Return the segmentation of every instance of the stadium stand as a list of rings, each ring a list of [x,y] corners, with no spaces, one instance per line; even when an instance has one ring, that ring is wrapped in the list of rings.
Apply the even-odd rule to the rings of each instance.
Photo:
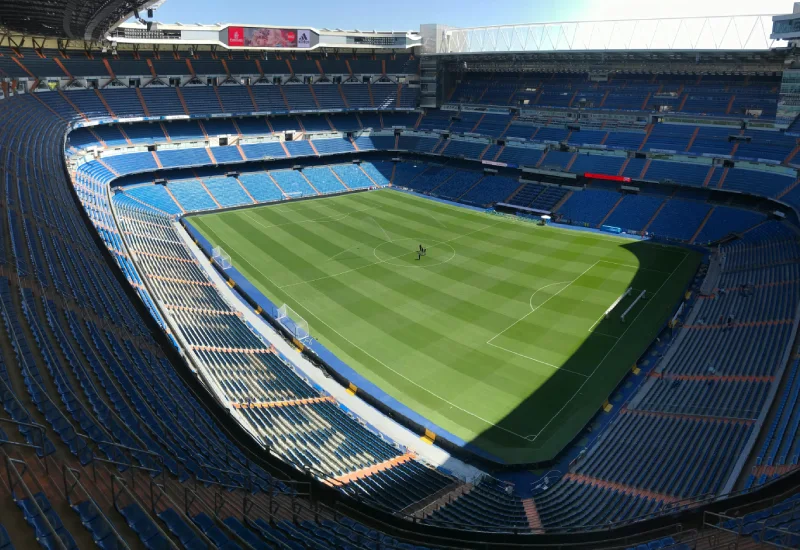
[[[339,84],[305,81],[168,86],[155,77],[237,74],[358,75],[417,74],[419,61],[406,54],[255,56],[239,52],[160,55],[125,51],[87,55],[43,49],[0,47],[0,76],[44,78],[69,71],[75,76],[153,75],[146,86],[3,94],[0,105],[4,222],[0,247],[0,293],[4,326],[0,373],[4,409],[1,454],[7,475],[0,497],[12,504],[2,522],[13,532],[25,531],[43,547],[121,547],[134,535],[144,547],[414,548],[328,508],[312,506],[308,486],[287,478],[314,479],[374,508],[404,516],[412,508],[424,525],[516,533],[585,530],[647,517],[723,493],[742,471],[748,488],[767,485],[797,466],[800,428],[797,357],[786,360],[796,332],[800,253],[794,218],[780,222],[762,205],[799,205],[796,170],[788,163],[798,139],[781,131],[738,127],[759,112],[762,121],[776,119],[779,81],[775,76],[616,75],[600,85],[579,74],[527,73],[510,78],[466,72],[450,95],[450,102],[568,109],[576,103],[601,110],[633,111],[670,106],[684,115],[713,116],[734,124],[635,122],[619,128],[589,121],[579,129],[552,114],[520,116],[418,108],[420,87],[387,79]],[[309,380],[234,309],[197,260],[175,222],[181,215],[390,184],[484,209],[501,202],[554,213],[562,221],[594,228],[607,225],[683,244],[712,244],[721,260],[712,294],[689,298],[683,320],[633,393],[602,433],[546,492],[534,494],[488,476],[466,483],[391,439]],[[797,544],[795,496],[739,518],[730,513],[709,527],[760,541]],[[618,174],[642,181],[639,193],[580,178],[582,189],[519,179],[530,173],[488,172],[472,158],[556,172]],[[63,142],[68,123],[117,117],[176,116],[198,119],[113,123],[74,129]],[[192,384],[165,341],[194,358],[204,384]],[[134,293],[164,333],[156,336],[133,304]],[[269,451],[275,462],[254,459],[241,434]],[[741,466],[761,429],[752,472]],[[673,538],[658,537],[647,548],[680,547]],[[780,386],[773,415],[761,428],[770,399]],[[9,532],[0,525],[0,548],[11,547]],[[233,137],[235,145],[220,145],[216,136]],[[394,149],[416,153],[393,161]],[[495,142],[486,138],[517,137],[520,141]],[[229,420],[247,431],[232,433]]]

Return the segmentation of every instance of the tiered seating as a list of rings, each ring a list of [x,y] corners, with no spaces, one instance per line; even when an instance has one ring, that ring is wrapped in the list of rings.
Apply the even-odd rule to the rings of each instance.
[[[729,135],[738,133],[737,128],[713,127],[702,126],[697,128],[694,134],[694,139],[689,149],[690,153],[701,155],[730,156],[732,151],[733,145],[729,140]]]
[[[225,112],[230,113],[246,113],[256,111],[248,92],[244,86],[234,86],[227,85],[217,87],[217,94],[222,103]]]
[[[607,83],[592,82],[584,75],[566,75],[562,73],[527,73],[510,75],[470,73],[464,77],[453,92],[451,102],[517,106],[521,104],[545,107],[598,109],[632,111],[663,109],[721,117],[741,118],[759,115],[763,118],[774,119],[777,103],[777,82],[774,76],[752,77],[748,83],[728,77],[706,77],[699,81],[694,76],[617,74]]]
[[[172,181],[168,184],[168,188],[172,194],[184,210],[188,211],[213,209],[217,207],[216,203],[204,188],[199,178],[194,180]]]
[[[128,173],[155,170],[157,167],[154,159],[151,153],[132,153],[121,155],[106,157],[103,158],[104,162],[119,174],[123,175]],[[96,163],[98,161],[90,161]]]
[[[430,166],[413,179],[406,183],[407,186],[419,192],[425,193],[433,190],[445,182],[456,173],[456,169],[438,166]]]
[[[482,142],[466,141],[454,139],[450,139],[445,148],[447,156],[475,159],[479,159],[481,154],[486,147],[486,144]]]
[[[725,189],[737,190],[763,196],[775,197],[794,183],[795,178],[785,175],[767,172],[734,168],[728,172],[727,176],[723,183],[722,187]]]
[[[190,314],[182,309],[172,308],[171,314],[189,345],[193,347],[207,373],[218,382],[224,401],[239,404],[242,417],[276,453],[295,463],[303,464],[325,475],[339,476],[390,460],[402,454],[397,448],[363,427],[357,421],[294,374],[294,370],[275,354],[266,352],[268,348],[237,316],[223,314],[230,309],[213,286],[201,285],[206,279],[197,263],[177,262],[169,258],[191,258],[165,217],[126,209],[126,205],[119,205],[126,213],[123,223],[130,246],[135,250],[142,250],[152,238],[168,245],[169,255],[143,255],[142,263],[145,273],[159,273],[159,277],[149,277],[156,295],[165,303],[197,308]],[[399,509],[450,483],[450,479],[421,465],[408,464],[396,472],[383,471],[376,479],[359,478],[345,482],[345,490],[371,499],[391,509]],[[406,477],[409,487],[400,492],[373,494],[374,487]],[[253,407],[250,403],[288,402],[285,406]],[[226,352],[215,351],[227,348],[263,351],[259,353]],[[291,404],[291,400],[318,398],[313,402]],[[322,180],[316,174],[309,179]]]
[[[483,177],[481,173],[469,171],[458,171],[439,186],[432,194],[452,200],[457,200],[472,187]]]
[[[620,197],[617,193],[596,189],[587,189],[582,191],[574,192],[559,209],[558,213],[561,217],[574,223],[585,223],[592,226],[597,226],[608,213]]]
[[[733,518],[730,511],[721,516],[714,516],[719,522],[715,527],[723,530],[740,534],[750,538],[753,544],[764,543],[769,546],[790,548],[797,545],[800,540],[800,526],[797,519],[800,512],[800,495],[796,494],[779,502],[770,501],[764,508],[750,512],[739,518]]]
[[[721,206],[717,205],[698,235],[696,242],[702,243],[715,241],[733,232],[741,232],[749,229],[767,219],[763,214],[755,212]]]
[[[645,177],[647,180],[660,181],[668,180],[685,185],[702,186],[708,174],[710,166],[705,164],[684,163],[656,160],[652,160],[649,166]],[[637,173],[635,177],[639,177]]]
[[[627,518],[641,516],[658,511],[663,506],[658,501],[619,490],[605,490],[592,485],[563,480],[556,486],[536,498],[537,508],[544,525],[568,529],[577,526],[601,526]]]
[[[462,202],[478,206],[488,206],[494,203],[504,201],[520,186],[519,182],[511,178],[500,176],[487,176],[482,179],[458,200]]]
[[[501,162],[512,164],[519,166],[535,166],[542,157],[544,151],[528,147],[520,147],[508,144],[502,151],[497,160]]]
[[[314,150],[312,149],[310,140],[305,140],[301,141],[294,141],[283,143],[290,156],[294,157],[301,156],[315,156]],[[347,144],[342,145],[337,142],[333,147],[347,147]]]
[[[434,137],[409,136],[401,135],[398,145],[398,148],[402,150],[424,152],[433,152],[435,146],[439,143],[439,139]]]
[[[349,189],[362,189],[374,186],[368,175],[358,166],[350,164],[352,165],[336,165],[329,167]]]
[[[208,152],[203,148],[191,148],[189,149],[179,149],[161,150],[157,152],[158,157],[161,163],[165,168],[172,167],[187,167],[207,164],[211,162]]]
[[[110,88],[103,91],[103,96],[106,102],[113,111],[118,117],[129,116],[144,116],[144,111],[141,103],[134,89],[124,88]],[[138,74],[147,74],[143,72]]]
[[[319,193],[325,194],[345,191],[346,189],[342,182],[337,178],[335,173],[329,167],[312,167],[310,168],[305,168],[302,173]]]
[[[345,138],[320,139],[318,138],[313,140],[314,145],[320,154],[330,154],[352,152],[355,150],[351,141]]]
[[[778,255],[775,267],[763,269],[764,245],[790,241],[793,236],[774,221],[748,233],[744,240],[722,248],[724,270],[715,297],[695,302],[687,317],[692,324],[683,327],[642,388],[607,431],[603,444],[589,451],[584,459],[554,488],[537,498],[537,509],[546,525],[585,525],[579,514],[614,510],[629,518],[642,514],[642,506],[629,501],[623,508],[616,501],[623,493],[637,496],[640,502],[650,502],[648,512],[674,500],[719,491],[763,407],[782,353],[792,336],[791,327],[771,322],[793,316],[797,302],[798,270],[795,262],[800,256],[800,248],[794,243],[791,256]],[[774,434],[789,422],[779,416],[764,447],[769,450]],[[585,492],[590,490],[598,496],[588,501]],[[734,321],[728,328],[727,317],[734,312]],[[594,515],[604,522],[610,518]],[[577,503],[577,508],[569,506],[570,501]]]
[[[207,86],[199,85],[197,86],[186,86],[181,89],[181,94],[183,97],[190,114],[229,112],[235,112],[224,109],[219,100],[213,86]],[[209,131],[210,134],[214,133]]]
[[[393,163],[382,161],[374,161],[372,162],[366,162],[361,164],[361,167],[377,185],[384,186],[389,184],[392,176],[394,165]]]
[[[146,106],[151,116],[164,116],[179,113],[183,113],[182,105],[175,89],[170,87],[160,88],[146,88],[140,89]]]
[[[310,185],[300,172],[292,170],[282,170],[280,171],[271,171],[270,175],[284,194],[305,196],[318,194]],[[335,187],[341,188],[337,181]]]
[[[203,125],[206,131],[209,136],[226,135],[236,135],[237,133],[236,128],[233,123],[232,119],[218,118],[214,119],[210,119],[203,121]]]
[[[641,231],[652,217],[664,201],[663,197],[656,196],[627,194],[608,217],[605,222],[606,225],[622,228],[628,230]]]
[[[711,207],[707,204],[699,202],[684,200],[670,199],[664,206],[648,228],[648,232],[660,237],[686,241],[690,240],[705,218]]]
[[[647,151],[651,151],[654,149],[679,152],[683,152],[688,146],[695,127],[686,125],[656,124],[653,128],[647,140],[644,145],[643,149]]]
[[[763,159],[781,162],[790,154],[797,144],[797,139],[778,132],[772,132],[748,129],[744,133],[744,137],[751,137],[751,142],[740,142],[735,154],[735,158],[747,158],[756,160]]]
[[[281,200],[284,198],[281,192],[266,172],[255,172],[251,173],[242,173],[238,178],[241,183],[247,190],[253,198],[259,202],[269,202]]]
[[[437,510],[425,520],[426,523],[445,526],[449,524],[470,524],[484,526],[490,529],[499,527],[525,532],[531,529],[519,496],[505,494],[501,483],[490,478],[485,478],[468,493],[458,498],[452,503]]]
[[[225,207],[236,206],[247,204],[252,204],[252,200],[247,195],[235,178],[217,177],[210,177],[203,180],[208,191],[216,200],[221,205]]]
[[[145,203],[153,206],[159,210],[168,214],[177,215],[181,213],[181,209],[175,202],[167,192],[164,186],[160,185],[141,185],[125,189],[125,194]]]
[[[32,96],[0,101],[0,145],[9,152],[3,165],[10,250],[1,252],[6,267],[21,276],[6,280],[2,293],[6,324],[21,336],[14,352],[48,368],[27,372],[1,364],[6,412],[23,422],[44,418],[59,440],[35,443],[43,454],[64,446],[82,463],[92,452],[122,460],[115,442],[131,448],[131,464],[144,465],[179,480],[195,478],[193,492],[216,483],[244,486],[257,500],[269,478],[250,462],[197,402],[155,344],[78,217],[61,168],[63,126]],[[687,354],[673,352],[609,431],[606,440],[588,453],[573,472],[539,501],[545,523],[557,527],[628,518],[669,503],[672,498],[717,490],[725,480],[760,407],[793,335],[789,319],[797,298],[797,237],[765,224],[746,232],[738,243],[725,248],[724,293],[700,302],[690,322],[678,332]],[[222,397],[241,405],[251,398],[277,400],[318,395],[320,402],[267,408],[247,407],[234,410],[283,460],[329,476],[350,473],[402,455],[403,450],[382,439],[294,374],[284,360],[272,353],[246,354],[217,349],[265,346],[237,316],[219,313],[228,307],[212,288],[196,284],[207,281],[160,210],[173,215],[180,213],[167,188],[188,211],[234,204],[246,194],[232,182],[201,174],[211,195],[197,179],[171,181],[168,187],[141,185],[117,194],[117,213],[125,232],[115,226],[104,187],[115,175],[96,160],[80,167],[74,186],[90,219],[126,277],[163,328],[167,326],[141,281],[148,276],[161,304],[195,307],[211,313],[169,311],[188,345],[215,347],[196,350],[202,364],[217,378]],[[396,510],[448,483],[444,476],[413,460],[345,484],[347,490]],[[432,182],[413,182],[414,165],[384,163],[372,173],[397,178],[480,205],[507,199],[521,186],[516,180],[439,167]],[[229,516],[224,523],[206,522],[204,531],[228,538],[227,526],[256,543],[324,545],[322,540],[357,543],[337,530],[356,528],[344,523],[295,525],[271,518],[241,522]],[[118,507],[147,546],[163,544],[162,537],[193,546],[198,536],[181,506],[155,509],[126,505]],[[519,514],[519,499],[482,485],[440,512],[475,524],[489,518],[503,529],[525,524]],[[555,79],[542,104],[562,104],[574,96],[595,102],[602,92],[580,88],[580,78]],[[152,153],[103,158],[119,174],[157,168]],[[667,204],[698,212],[661,211],[656,221],[669,213],[672,227],[684,224],[711,206],[674,197]],[[708,219],[702,215],[705,225],[698,238],[720,234],[734,214],[715,210]],[[599,161],[550,151],[541,165],[581,167]],[[308,184],[298,172],[275,171],[275,180],[288,195]],[[778,444],[777,455],[793,453],[793,415],[778,417],[787,439]],[[554,188],[523,187],[531,196],[514,195],[534,206]],[[503,84],[483,87],[481,102],[519,88]],[[278,188],[256,177],[252,183],[270,201]],[[758,182],[751,188],[777,195],[789,186],[785,177],[780,187]],[[164,166],[176,166],[178,156],[195,153],[159,151]],[[149,124],[131,140],[164,133],[160,124]],[[735,309],[736,321],[730,329],[711,326]],[[29,173],[25,196],[8,176]],[[71,107],[54,94],[53,109],[71,118]],[[91,452],[79,443],[78,427],[98,444]],[[730,169],[723,186],[739,186],[736,169]],[[375,85],[377,102],[396,85]],[[559,138],[562,128],[544,128],[543,139]],[[37,385],[40,378],[56,389],[52,399]],[[546,506],[562,490],[562,510]],[[20,400],[12,388],[25,388],[31,399]],[[636,104],[637,94],[632,92],[618,104]],[[159,70],[171,70],[173,59],[158,64]],[[473,502],[483,490],[490,492],[480,505]],[[667,219],[661,221],[663,234],[671,235]],[[137,255],[129,259],[122,238]],[[36,58],[31,68],[52,62]],[[678,399],[670,389],[685,386]],[[207,164],[202,148],[195,160]],[[765,378],[719,380],[728,376]],[[520,90],[515,97],[537,98]],[[121,62],[142,63],[124,55]],[[752,296],[740,291],[753,284]],[[386,539],[376,533],[375,546]],[[29,429],[26,441],[37,441]],[[660,460],[663,467],[645,469]],[[713,361],[724,354],[725,365]],[[65,377],[62,364],[72,371]]]
[[[240,145],[245,155],[247,160],[254,160],[270,158],[282,158],[286,157],[286,152],[279,141],[271,141],[267,142],[263,142]]]

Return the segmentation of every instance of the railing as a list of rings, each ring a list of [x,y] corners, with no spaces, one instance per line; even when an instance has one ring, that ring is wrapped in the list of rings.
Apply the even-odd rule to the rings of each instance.
[[[17,492],[22,492],[21,500],[27,500],[30,506],[34,508],[39,517],[41,524],[37,529],[43,525],[50,543],[55,547],[62,550],[67,550],[66,546],[57,533],[55,529],[26,484],[24,477],[28,470],[27,464],[21,460],[13,459],[6,455],[5,460],[8,484],[15,503],[21,499]],[[39,492],[45,493],[35,476],[31,477]],[[18,471],[18,467],[22,467],[22,471]]]
[[[127,549],[129,548],[124,539],[114,527],[113,523],[106,516],[80,481],[80,471],[70,467],[65,462],[62,466],[62,474],[64,485],[64,494],[69,505],[73,507],[87,500],[92,502],[98,515],[102,520],[104,524],[104,528],[111,533],[116,540],[117,547]]]
[[[142,507],[137,498],[129,489],[123,479],[115,475],[111,475],[111,480],[112,502],[115,509],[122,515],[124,515],[123,511],[128,505],[135,504]],[[161,528],[151,516],[152,522],[155,528],[171,548],[177,549],[179,548],[165,532]],[[147,512],[143,507],[142,509],[146,514]]]

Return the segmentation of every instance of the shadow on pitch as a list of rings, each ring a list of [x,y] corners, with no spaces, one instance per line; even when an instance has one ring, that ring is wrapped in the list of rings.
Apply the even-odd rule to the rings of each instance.
[[[629,284],[636,292],[646,289],[649,296],[643,307],[647,308],[645,315],[636,315],[643,310],[637,305],[629,314],[625,324],[618,317],[630,301],[623,301],[608,319],[598,323],[580,347],[548,380],[495,425],[489,428],[468,443],[470,450],[491,454],[509,464],[524,464],[534,468],[545,467],[557,460],[560,453],[571,443],[580,439],[590,431],[593,417],[598,413],[637,360],[645,354],[677,303],[661,294],[659,303],[651,304],[654,294],[685,255],[685,250],[637,241],[621,246],[632,254],[630,264],[640,266]],[[573,373],[590,374],[597,368],[594,376],[582,378]],[[618,338],[624,334],[624,339],[611,339],[609,334]]]

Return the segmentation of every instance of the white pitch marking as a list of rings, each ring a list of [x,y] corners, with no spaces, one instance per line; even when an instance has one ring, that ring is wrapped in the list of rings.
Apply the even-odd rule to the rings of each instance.
[[[288,222],[277,224],[265,224],[261,222],[248,213],[247,212],[247,217],[260,226],[266,229],[281,227],[292,225],[300,225],[310,223],[329,223],[343,220],[353,214],[361,212],[374,210],[381,207],[371,207],[352,211],[338,216],[329,216],[307,220],[303,220],[292,222]]]
[[[620,266],[633,268],[638,270],[645,271],[655,272],[665,274],[669,274],[669,272],[655,269],[645,268],[638,266],[630,264],[626,264],[605,260],[598,260],[598,263],[606,263]]]
[[[391,239],[386,231],[377,220],[373,216],[369,216],[369,218],[373,220],[383,232],[386,237],[387,241],[391,243],[393,239]]]
[[[638,318],[647,308],[653,301],[652,299],[662,290],[664,286],[671,278],[689,255],[687,252],[681,261],[673,270],[653,295],[651,299],[639,312],[616,342],[603,357],[583,383],[568,401],[566,401],[559,411],[542,427],[536,437],[538,437],[563,411],[574,399],[582,390],[585,385],[594,375],[609,355],[615,348],[618,343],[623,339],[625,335],[635,323]]]
[[[356,348],[376,362],[397,375],[426,392],[441,400],[452,408],[455,408],[491,426],[506,432],[522,439],[528,438],[485,419],[455,404],[444,398],[395,369],[385,363],[347,338],[334,328],[316,315],[292,296],[288,292],[284,291],[288,297],[292,299],[298,306],[304,309],[313,317],[352,346]]]
[[[398,258],[408,253],[409,252],[405,252],[396,256],[392,256],[384,259],[361,266],[337,273],[312,279],[276,287],[281,290],[298,285],[311,283],[330,278],[332,278],[368,267],[384,263],[390,260]],[[484,230],[497,225],[497,223],[487,225],[473,231],[459,235],[451,239],[444,241],[436,241],[428,247],[434,247],[439,244],[446,244],[461,238]]]
[[[331,261],[335,258],[348,251],[351,250],[357,246],[359,245],[355,245],[341,251],[328,259],[327,261]]]
[[[556,370],[567,372],[572,374],[586,378],[587,375],[566,369],[561,367],[529,356],[492,343],[487,341],[487,344],[491,346],[504,351],[518,356],[550,367]]]
[[[595,262],[571,281],[557,282],[546,285],[536,290],[529,299],[529,305],[532,310],[487,341],[486,343],[489,344],[495,339],[529,316],[543,306],[552,299],[557,296],[572,284],[594,267],[599,262]],[[533,297],[539,292],[544,289],[553,286],[560,285],[562,284],[567,285],[552,295],[543,302],[534,308],[532,302]]]

